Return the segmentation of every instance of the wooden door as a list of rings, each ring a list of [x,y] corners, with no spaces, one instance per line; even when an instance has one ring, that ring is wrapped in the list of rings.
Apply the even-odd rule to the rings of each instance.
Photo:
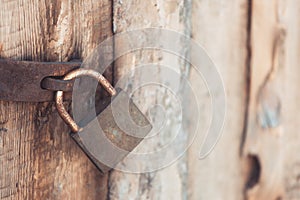
[[[199,150],[203,137],[197,139],[184,155],[171,165],[155,172],[138,174],[132,174],[114,170],[103,177],[69,137],[69,128],[60,118],[53,103],[24,103],[0,101],[0,199],[244,199],[300,199],[299,178],[300,162],[298,158],[299,140],[298,131],[299,117],[297,113],[299,96],[299,23],[300,5],[297,0],[150,0],[43,0],[0,0],[0,58],[10,58],[18,60],[57,61],[84,60],[103,40],[119,33],[145,28],[160,28],[172,30],[189,36],[203,47],[214,62],[222,77],[227,98],[226,105],[227,113],[221,139],[208,157],[202,161],[198,159]],[[142,49],[117,58],[112,68],[106,73],[106,77],[115,83],[136,66],[143,63],[170,64],[182,76],[188,76],[190,81],[195,81],[196,71],[189,63],[174,59],[164,52]],[[195,94],[200,100],[201,114],[199,119],[204,127],[209,127],[210,114],[207,105],[211,98],[203,86],[199,86]],[[144,90],[135,96],[144,111],[160,100],[161,90],[155,90],[150,98]],[[147,73],[133,73],[128,88],[133,84],[138,84]],[[110,57],[123,48],[124,43],[117,41],[112,44],[112,51],[106,56]],[[168,120],[172,127],[178,126],[178,115],[169,115]],[[159,147],[161,140],[146,145],[145,150],[151,151]],[[188,122],[183,122],[186,127],[181,145],[187,143],[189,134]],[[187,43],[182,43],[182,53],[188,57],[192,52]],[[171,153],[185,151],[182,146],[178,145]],[[157,77],[163,76],[162,72],[158,69]],[[181,94],[185,94],[185,90],[177,90]],[[159,118],[155,114],[152,119]],[[141,40],[141,44],[148,42]],[[185,87],[179,84],[179,88]]]

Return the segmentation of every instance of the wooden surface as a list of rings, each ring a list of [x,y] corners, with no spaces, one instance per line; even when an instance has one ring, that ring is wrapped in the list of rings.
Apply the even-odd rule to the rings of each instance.
[[[298,128],[300,120],[297,110],[299,110],[299,55],[300,45],[299,38],[300,30],[299,26],[300,6],[298,1],[288,0],[278,0],[270,4],[270,1],[253,1],[252,28],[252,35],[251,39],[252,51],[251,76],[251,86],[249,114],[246,145],[243,154],[255,156],[259,162],[260,170],[259,180],[247,190],[247,195],[248,199],[300,199],[299,180],[299,133]]]
[[[195,156],[199,147],[191,148],[189,154],[189,174],[194,175],[189,177],[189,199],[249,199],[254,200],[277,199],[299,199],[299,160],[298,156],[299,142],[298,126],[299,122],[299,115],[295,112],[298,108],[299,96],[298,84],[299,64],[299,13],[300,9],[299,2],[291,0],[266,1],[252,0],[246,1],[242,0],[228,1],[197,1],[193,2],[193,38],[203,45],[220,70],[224,80],[227,97],[227,117],[222,138],[210,156],[202,161],[196,160]],[[203,121],[207,120],[206,110],[204,108]],[[190,75],[193,79],[193,71]],[[205,98],[205,94],[200,97]]]
[[[28,103],[0,102],[0,199],[105,199],[107,191],[107,176],[102,177],[96,169],[71,139],[68,134],[70,130],[57,114],[54,104],[43,103],[37,104]],[[10,0],[0,0],[0,44],[1,48],[0,57],[21,60],[50,61],[68,61],[72,59],[83,59],[104,39],[112,34],[111,27],[111,4],[110,0],[92,1],[66,1]]]
[[[242,159],[239,152],[244,127],[245,115],[247,104],[247,93],[248,51],[247,46],[248,34],[248,2],[244,0],[225,1],[221,0],[217,1],[205,0],[193,0],[192,33],[193,39],[203,46],[219,70],[224,82],[225,91],[227,96],[227,108],[226,119],[221,138],[217,145],[209,156],[203,160],[199,160],[198,156],[203,139],[203,131],[209,127],[211,113],[209,106],[211,96],[208,93],[207,89],[200,86],[198,91],[196,92],[202,109],[200,119],[204,128],[198,133],[201,137],[198,138],[189,150],[189,199],[243,199],[244,179],[242,168]],[[191,77],[196,79],[196,71],[191,69]]]
[[[151,173],[135,174],[113,171],[105,176],[101,176],[85,156],[68,136],[69,130],[59,117],[53,104],[44,103],[36,104],[28,103],[0,102],[0,199],[210,199],[214,200],[223,199],[273,200],[300,199],[299,178],[300,170],[298,129],[300,118],[297,112],[299,108],[300,40],[300,3],[296,0],[166,0],[126,0],[76,1],[58,0],[45,1],[31,0],[0,0],[0,57],[21,60],[52,61],[66,61],[86,58],[101,41],[114,34],[137,29],[152,27],[171,29],[190,36],[204,48],[215,63],[223,78],[227,100],[227,115],[222,136],[214,151],[204,161],[198,158],[204,131],[210,126],[210,97],[204,83],[198,83],[196,92],[201,110],[200,119],[199,137],[181,159],[167,167]],[[189,75],[191,82],[198,79],[196,71],[183,60],[175,59],[166,52],[150,50],[138,50],[118,58],[113,71],[108,72],[107,77],[116,83],[134,67],[144,63],[169,64],[181,75]],[[142,143],[144,151],[152,151],[168,140],[173,128],[185,122],[172,113],[174,108],[164,100],[163,88],[145,88],[134,94],[134,100],[151,120],[159,119],[160,115],[146,112],[153,104],[160,103],[167,107],[168,119],[171,128],[159,140]],[[147,71],[130,73],[131,80],[125,84],[130,91],[131,85],[138,85],[143,77],[148,75]],[[183,151],[190,133],[187,126],[182,133],[182,143],[173,149],[173,153]],[[182,42],[182,53],[186,55],[191,54],[188,45]],[[180,81],[175,79],[177,89],[181,95],[185,92]],[[122,48],[123,42],[116,42],[114,46],[115,54]],[[156,76],[157,80],[162,80],[163,72],[157,69]],[[144,170],[148,166],[141,165],[139,170]],[[142,45],[147,41],[139,41]]]
[[[113,171],[110,176],[109,183],[109,199],[187,199],[187,168],[186,155],[181,160],[168,167],[155,172],[140,174],[129,174],[117,171]],[[176,1],[152,0],[146,2],[142,0],[136,0],[120,1],[114,0],[114,6],[113,25],[115,34],[126,31],[152,27],[171,29],[189,35],[189,29],[191,6],[191,1],[175,0]],[[179,71],[178,75],[183,75],[187,73],[189,69],[188,65],[177,57],[173,57],[162,51],[148,50],[138,50],[121,57],[116,61],[115,72],[116,81],[120,79],[128,73],[131,73],[131,78],[125,85],[128,92],[132,92],[131,85],[139,85],[141,78],[151,74],[146,71],[138,72],[129,72],[139,65],[153,63],[157,66],[161,64],[165,64],[175,70]],[[170,141],[172,134],[172,130],[175,134],[175,129],[179,124],[183,123],[175,113],[174,105],[167,103],[170,99],[164,87],[152,86],[139,89],[135,94],[136,102],[144,112],[151,108],[154,104],[160,104],[166,109],[166,113],[171,113],[168,117],[169,129],[162,133],[154,140],[147,140],[142,143],[143,147],[143,152],[151,152],[154,150],[159,150],[165,141]],[[187,142],[187,131],[183,135],[181,143],[176,149],[171,149],[172,153],[183,151],[184,142]],[[159,66],[156,70],[153,81],[166,80]],[[159,117],[157,113],[152,115],[147,112],[152,121],[158,121]],[[123,42],[115,43],[115,49],[116,53],[122,48]],[[172,91],[184,92],[179,89],[184,86],[179,84],[180,80],[176,78],[177,90]],[[182,48],[183,55],[188,54],[188,48],[185,49],[186,44],[182,43],[183,49]],[[139,39],[139,44],[144,45],[148,41]],[[143,172],[148,166],[141,165],[139,169]],[[147,164],[151,166],[151,161]]]

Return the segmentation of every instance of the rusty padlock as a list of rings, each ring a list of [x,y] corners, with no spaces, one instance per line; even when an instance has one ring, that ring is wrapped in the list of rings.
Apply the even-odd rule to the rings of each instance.
[[[125,91],[119,88],[115,90],[107,80],[99,73],[93,70],[83,69],[77,69],[68,74],[64,78],[64,80],[69,80],[83,76],[89,76],[97,79],[100,83],[112,97],[110,102],[106,103],[105,108],[99,113],[93,114],[93,112],[80,122],[77,124],[68,113],[63,106],[63,91],[58,91],[56,95],[56,104],[60,115],[71,128],[72,130],[71,136],[89,158],[102,173],[106,173],[112,168],[113,168],[129,154],[143,139],[151,130],[152,126],[148,120],[133,102]]]

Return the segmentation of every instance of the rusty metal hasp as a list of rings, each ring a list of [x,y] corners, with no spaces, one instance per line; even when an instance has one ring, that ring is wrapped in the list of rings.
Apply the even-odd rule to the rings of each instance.
[[[70,91],[73,86],[72,82],[68,82],[60,80],[62,76],[75,69],[79,68],[81,64],[80,62],[41,62],[19,61],[15,61],[8,59],[0,59],[0,100],[12,101],[31,102],[42,102],[53,101],[54,99],[55,90]],[[67,95],[66,98],[70,100],[71,95]]]

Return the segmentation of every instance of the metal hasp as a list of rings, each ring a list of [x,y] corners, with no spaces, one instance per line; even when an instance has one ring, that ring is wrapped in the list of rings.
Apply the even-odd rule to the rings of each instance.
[[[79,123],[80,127],[83,127],[81,131],[77,133],[71,133],[72,137],[90,159],[102,173],[106,173],[112,168],[113,168],[127,156],[147,135],[151,131],[152,127],[149,121],[132,101],[126,92],[118,88],[117,93],[112,99],[111,102],[107,102],[106,106],[97,116],[97,117],[89,121],[92,117],[86,117],[83,121]]]
[[[61,77],[73,70],[80,67],[81,63],[79,62],[41,62],[19,61],[15,61],[8,59],[0,59],[0,100],[10,101],[31,102],[42,102],[53,101],[55,93],[49,90],[52,86],[55,90],[55,84],[59,86],[57,81],[50,79],[50,77]],[[47,89],[42,89],[42,82],[45,78],[45,87],[50,87]],[[72,88],[72,84],[68,82],[68,88],[62,88],[67,89]],[[65,87],[67,83],[61,83],[61,86]],[[70,99],[71,95],[66,95],[66,99]]]

